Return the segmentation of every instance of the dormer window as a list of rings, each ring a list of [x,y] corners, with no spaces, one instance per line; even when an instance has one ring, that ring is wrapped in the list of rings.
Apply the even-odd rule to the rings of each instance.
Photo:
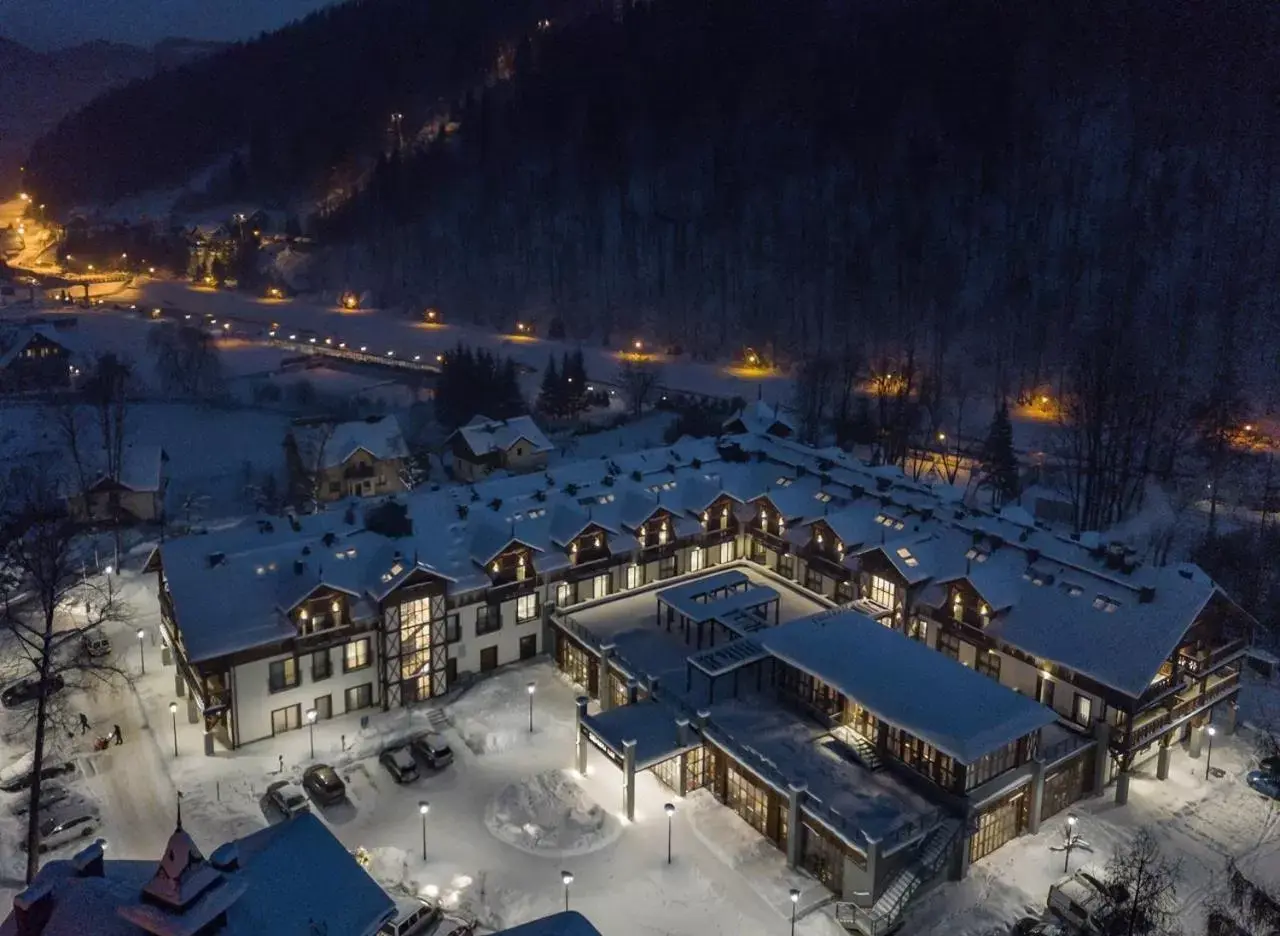
[[[778,531],[781,536],[785,531],[785,518],[780,516],[778,522]]]
[[[843,543],[838,539],[835,544],[835,549],[838,554],[843,553]]]
[[[334,614],[338,613],[341,609],[341,605],[339,601],[335,600],[331,604],[331,609]]]
[[[598,534],[594,539],[593,544],[595,548],[600,548],[602,544],[602,539]]]
[[[762,527],[767,527],[769,516],[767,510],[760,510],[760,518]]]
[[[658,539],[659,545],[665,545],[668,540],[668,528],[666,523],[664,522],[659,531]]]
[[[491,566],[491,573],[497,574],[500,570],[500,565],[498,561],[494,561]]]
[[[723,505],[721,509],[721,516],[722,520],[726,520],[729,515],[729,509],[728,505]]]
[[[571,554],[576,554],[578,551],[578,544],[576,541],[570,544],[570,550]],[[641,539],[643,545],[643,536],[642,534]]]
[[[301,620],[306,621],[309,617],[309,612],[305,607],[300,610],[299,616]]]
[[[990,610],[988,606],[984,603],[980,605],[979,610],[980,615],[985,618],[989,616]]]
[[[704,525],[708,524],[709,520],[709,513],[706,511],[704,511],[701,516],[701,520]]]
[[[824,541],[824,536],[820,531],[816,536],[816,542],[818,545],[822,545]]]
[[[525,555],[521,554],[517,556],[517,565],[520,567],[524,567],[525,563]]]

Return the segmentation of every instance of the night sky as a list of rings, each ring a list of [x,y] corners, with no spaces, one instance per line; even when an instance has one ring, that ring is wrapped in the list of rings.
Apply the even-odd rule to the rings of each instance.
[[[96,39],[147,46],[167,37],[227,40],[245,38],[281,25],[336,0],[0,0],[0,36],[44,51]]]

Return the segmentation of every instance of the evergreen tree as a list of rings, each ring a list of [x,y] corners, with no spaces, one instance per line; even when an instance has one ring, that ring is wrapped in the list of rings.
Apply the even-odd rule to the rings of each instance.
[[[516,367],[513,359],[507,358],[501,368],[496,384],[498,411],[497,418],[506,419],[527,413],[527,405],[520,388]]]
[[[992,488],[994,506],[999,506],[1012,500],[1018,495],[1019,479],[1018,465],[1014,449],[1012,427],[1006,401],[1002,400],[992,420],[980,457],[981,484]]]
[[[565,385],[565,411],[567,415],[575,416],[586,408],[587,376],[582,352],[579,350],[571,353],[566,352],[563,360],[562,375]]]
[[[556,416],[562,415],[566,410],[566,379],[557,368],[554,354],[549,359],[544,373],[537,405],[539,410],[547,415]],[[565,363],[567,371],[567,355]]]

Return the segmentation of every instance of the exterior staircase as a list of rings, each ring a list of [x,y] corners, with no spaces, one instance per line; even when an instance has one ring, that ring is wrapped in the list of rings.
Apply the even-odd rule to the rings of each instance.
[[[911,899],[921,887],[933,879],[944,868],[963,826],[959,819],[947,819],[938,825],[923,842],[914,860],[894,876],[871,908],[861,908],[851,903],[841,902],[836,904],[836,919],[845,929],[868,936],[883,936],[894,931],[901,924],[904,913]]]
[[[840,725],[834,728],[831,733],[832,737],[850,749],[857,761],[869,770],[874,772],[880,769],[883,763],[874,744],[855,731],[844,725]]]

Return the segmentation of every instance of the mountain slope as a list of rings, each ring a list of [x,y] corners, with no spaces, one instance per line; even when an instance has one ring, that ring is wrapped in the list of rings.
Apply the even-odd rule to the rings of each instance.
[[[29,169],[43,192],[63,205],[90,199],[107,200],[184,181],[197,171],[242,146],[248,146],[246,173],[261,190],[306,187],[354,153],[380,139],[392,111],[404,113],[407,124],[484,78],[505,36],[522,34],[544,11],[558,6],[555,0],[351,0],[250,42],[238,44],[202,61],[103,95],[37,142],[31,152]]]

